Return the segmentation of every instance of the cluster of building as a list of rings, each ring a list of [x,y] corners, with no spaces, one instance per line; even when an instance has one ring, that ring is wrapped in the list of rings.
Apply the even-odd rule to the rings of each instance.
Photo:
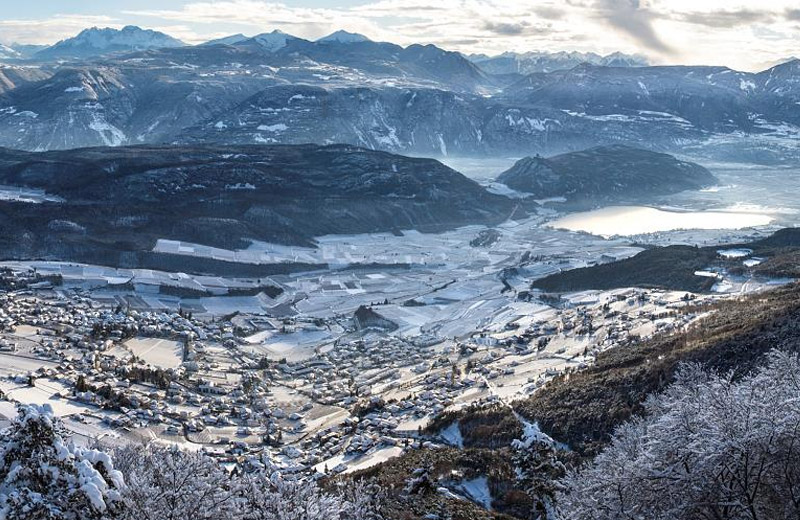
[[[0,387],[8,402],[50,402],[77,436],[105,438],[109,443],[143,439],[199,447],[227,459],[257,456],[284,470],[346,471],[423,444],[420,432],[440,412],[478,402],[510,402],[535,390],[552,376],[588,364],[597,352],[650,335],[686,326],[696,315],[679,311],[687,302],[685,295],[643,290],[591,292],[533,307],[508,307],[502,320],[493,320],[469,336],[445,339],[428,333],[408,338],[384,324],[371,309],[360,309],[356,315],[322,319],[238,315],[198,319],[181,310],[165,312],[135,310],[81,290],[59,288],[57,284],[21,271],[18,287],[0,294]],[[253,345],[260,333],[273,340],[300,333],[332,335],[300,358],[283,358]],[[0,413],[8,416],[12,407],[0,407]]]

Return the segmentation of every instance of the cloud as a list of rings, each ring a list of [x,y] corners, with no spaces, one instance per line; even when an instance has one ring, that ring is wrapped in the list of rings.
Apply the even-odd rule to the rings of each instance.
[[[501,35],[510,36],[519,35],[529,30],[530,24],[526,22],[513,23],[503,22],[498,23],[489,21],[483,23],[483,29],[489,32]]]
[[[535,0],[536,6],[532,7],[533,0],[421,0],[374,0],[354,6],[304,7],[265,0],[193,0],[176,9],[124,10],[125,15],[150,19],[162,26],[175,25],[190,26],[206,37],[211,31],[219,32],[221,22],[234,32],[253,34],[277,28],[304,38],[313,39],[338,29],[344,29],[365,34],[373,40],[385,40],[404,45],[415,43],[429,43],[452,46],[451,50],[469,50],[469,45],[480,44],[484,51],[489,47],[500,52],[512,47],[545,48],[557,38],[563,39],[562,29],[541,21],[564,17],[565,11],[559,0]],[[181,36],[184,41],[195,42],[200,38],[193,38],[184,31]],[[503,19],[493,19],[492,13],[502,13]],[[529,38],[537,38],[538,42],[522,41]]]
[[[647,49],[665,55],[674,54],[674,49],[662,40],[653,27],[653,20],[657,18],[654,13],[643,6],[641,0],[598,0],[595,5],[598,16],[604,19],[614,27],[630,36]]]
[[[314,39],[340,29],[364,34],[372,39],[379,39],[389,33],[381,25],[351,9],[320,7],[297,7],[278,2],[259,0],[220,0],[216,1],[200,0],[186,3],[178,9],[146,9],[122,11],[125,15],[166,22],[192,25],[198,34],[193,38],[186,37],[186,41],[194,42],[207,40],[212,30],[215,34],[219,34],[221,24],[232,29],[232,32],[242,32],[249,35],[279,29],[303,38]]]
[[[550,20],[558,20],[563,19],[566,13],[564,10],[556,7],[548,6],[539,6],[532,9],[532,10],[538,17]]]
[[[731,11],[693,12],[678,15],[676,19],[682,21],[693,24],[717,28],[727,28],[758,23],[766,23],[771,21],[775,18],[772,12],[742,9]]]
[[[57,15],[48,19],[14,20],[15,19],[0,20],[0,41],[9,43],[14,42],[24,44],[51,44],[57,41],[73,36],[82,30],[92,26],[120,28],[124,25],[117,19],[106,16],[66,15]]]
[[[725,64],[733,67],[752,69],[756,64],[795,54],[800,18],[800,6],[794,0],[719,0],[340,0],[173,0],[164,2],[140,0],[136,9],[97,11],[108,16],[69,15],[72,2],[63,2],[59,10],[67,14],[36,20],[15,20],[8,13],[0,23],[0,42],[18,40],[25,43],[50,43],[71,36],[90,25],[118,27],[129,24],[160,30],[191,44],[239,32],[249,35],[279,29],[307,39],[314,39],[339,29],[361,33],[375,41],[388,41],[402,45],[433,43],[446,49],[468,53],[499,54],[506,51],[575,51],[605,54],[616,51],[647,54],[654,63]]]

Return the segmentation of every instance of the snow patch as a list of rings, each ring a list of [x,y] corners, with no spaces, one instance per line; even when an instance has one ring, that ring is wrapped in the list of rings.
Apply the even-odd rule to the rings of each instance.
[[[237,183],[235,184],[226,184],[225,189],[233,191],[240,190],[254,190],[257,188],[253,184],[247,183]]]
[[[554,440],[541,431],[537,423],[528,421],[516,412],[513,413],[523,426],[523,435],[522,439],[517,439],[512,442],[512,447],[519,449],[529,448],[534,442],[542,442],[552,445],[556,444]]]
[[[740,79],[740,83],[739,88],[743,91],[747,92],[750,91],[754,91],[756,88],[756,84],[753,82],[748,80],[742,79]]]
[[[745,258],[752,255],[753,251],[751,249],[741,248],[736,249],[717,250],[717,253],[722,257],[728,259],[732,259]]]
[[[488,479],[485,475],[471,480],[465,481],[460,484],[460,490],[473,501],[483,507],[487,510],[491,510],[492,498],[488,483]]]
[[[441,431],[440,435],[444,441],[451,445],[459,448],[463,448],[463,439],[458,421],[454,421],[451,425]]]
[[[441,153],[443,156],[447,156],[447,147],[442,135],[443,134],[437,133],[436,135],[438,139],[440,149]]]
[[[126,136],[120,129],[111,124],[106,121],[104,114],[97,112],[92,112],[92,120],[89,125],[90,129],[98,133],[103,142],[107,146],[120,146],[125,142]]]
[[[288,129],[287,125],[280,123],[272,125],[259,125],[256,130],[276,133],[285,131]]]
[[[289,98],[288,103],[290,104],[294,101],[298,101],[308,99],[316,99],[316,96],[307,96],[300,94],[295,94]]]

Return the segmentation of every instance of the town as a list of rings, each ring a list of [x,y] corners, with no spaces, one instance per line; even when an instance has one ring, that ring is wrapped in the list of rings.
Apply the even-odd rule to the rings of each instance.
[[[528,290],[530,280],[554,271],[627,257],[640,250],[621,240],[604,240],[542,228],[516,225],[488,235],[473,227],[438,235],[366,235],[339,242],[349,251],[350,266],[257,279],[236,279],[48,262],[7,262],[2,265],[0,303],[0,414],[8,420],[16,415],[16,403],[50,404],[78,442],[115,445],[151,441],[210,453],[229,464],[256,459],[280,472],[329,474],[356,471],[432,442],[459,445],[458,427],[434,436],[420,434],[438,414],[473,404],[510,403],[535,391],[551,378],[591,364],[597,353],[655,335],[683,330],[704,315],[704,304],[744,291],[742,285],[720,281],[721,290],[704,295],[636,288],[551,295]],[[445,243],[454,253],[435,262],[436,241]],[[321,253],[331,258],[343,253],[322,241]],[[372,267],[354,257],[352,251],[382,262]],[[579,256],[570,255],[570,240],[582,240]],[[391,266],[388,251],[397,252],[400,265]],[[539,256],[530,258],[531,242],[537,242]],[[748,292],[766,285],[749,283]],[[489,237],[492,249],[481,245]]]

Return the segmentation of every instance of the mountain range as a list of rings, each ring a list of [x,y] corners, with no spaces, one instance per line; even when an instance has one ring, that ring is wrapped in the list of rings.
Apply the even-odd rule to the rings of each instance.
[[[768,163],[792,161],[800,157],[800,94],[797,59],[758,73],[739,72],[724,67],[648,66],[639,58],[614,54],[603,57],[573,53],[556,53],[545,67],[544,53],[508,54],[493,58],[460,55],[431,45],[400,46],[341,31],[313,42],[277,31],[252,36],[237,35],[191,47],[158,33],[126,28],[120,31],[91,29],[34,55],[43,62],[17,61],[0,88],[0,146],[30,150],[44,150],[103,145],[168,144],[256,144],[343,143],[398,153],[459,156],[557,154],[599,145],[625,144],[698,157]],[[66,56],[75,51],[67,62],[43,60],[48,56]],[[496,59],[517,63],[510,70]]]
[[[494,56],[479,54],[468,55],[467,58],[489,74],[521,74],[544,73],[570,69],[583,63],[588,63],[593,65],[615,67],[638,67],[650,65],[646,57],[635,55],[630,55],[618,52],[612,53],[604,56],[595,53],[567,52],[529,52],[523,53],[507,52]]]

